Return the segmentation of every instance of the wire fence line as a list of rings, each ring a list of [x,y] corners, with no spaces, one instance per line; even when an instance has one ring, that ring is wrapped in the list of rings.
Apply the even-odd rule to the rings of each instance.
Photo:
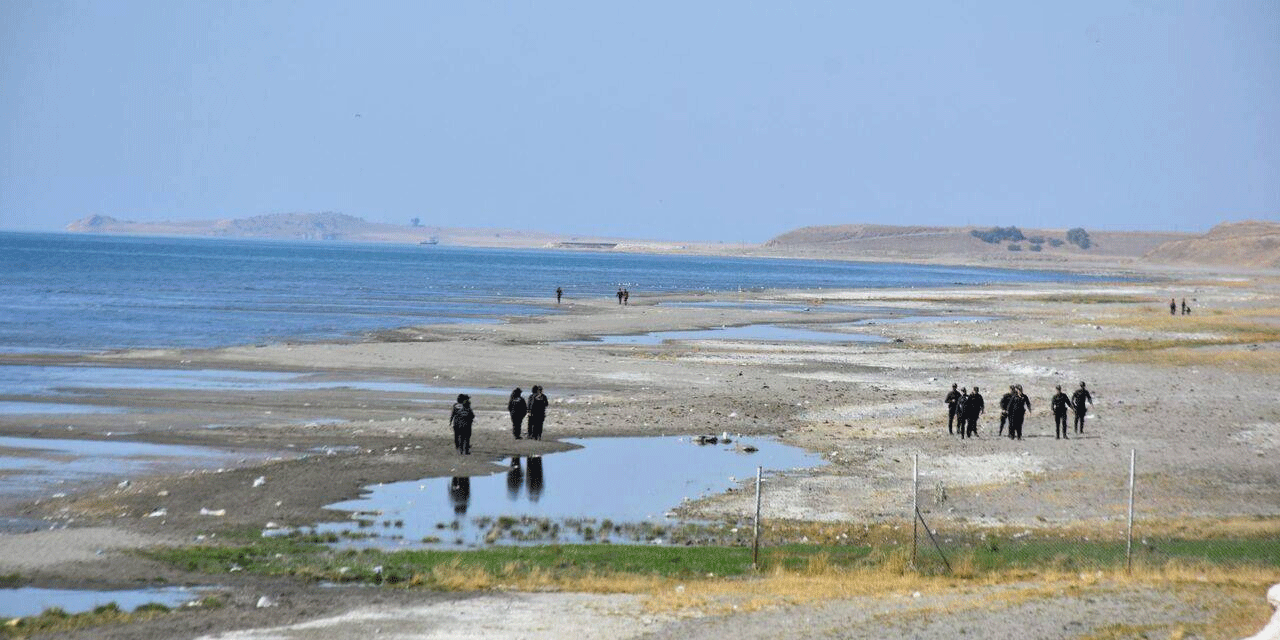
[[[1251,514],[1236,505],[1223,505],[1220,496],[1201,492],[1172,506],[1168,495],[1177,495],[1178,485],[1192,482],[1194,473],[1181,469],[1144,469],[1140,452],[1132,449],[1101,479],[1102,490],[1076,491],[1071,484],[1030,474],[1021,479],[978,487],[970,485],[945,486],[946,475],[937,472],[944,461],[913,455],[904,504],[897,522],[852,522],[848,525],[877,524],[891,526],[911,536],[886,542],[910,546],[910,567],[921,573],[969,572],[1003,568],[1032,568],[1070,570],[1132,570],[1136,567],[1167,566],[1171,563],[1280,567],[1280,543],[1275,512]],[[761,483],[764,469],[758,467],[753,513],[743,519],[752,522],[752,561],[758,567],[761,538],[769,514],[761,511],[761,492],[768,492],[768,482]],[[782,544],[795,541],[781,536],[766,543]],[[874,546],[887,543],[863,540],[849,543]]]

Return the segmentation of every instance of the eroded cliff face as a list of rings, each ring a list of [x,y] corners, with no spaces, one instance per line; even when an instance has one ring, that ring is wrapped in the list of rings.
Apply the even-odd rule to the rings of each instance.
[[[1146,259],[1155,262],[1204,264],[1256,268],[1280,268],[1280,223],[1264,221],[1245,221],[1219,224],[1204,235],[1165,243],[1145,255]]]

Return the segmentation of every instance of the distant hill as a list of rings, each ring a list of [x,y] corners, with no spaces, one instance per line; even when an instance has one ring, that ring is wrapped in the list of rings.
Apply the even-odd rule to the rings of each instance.
[[[1203,235],[1164,243],[1146,254],[1146,259],[1156,262],[1175,263],[1187,263],[1259,268],[1280,268],[1280,223],[1260,221],[1246,221],[1219,224]]]
[[[152,235],[327,241],[418,243],[437,242],[444,245],[507,247],[542,247],[594,243],[617,243],[618,239],[559,235],[540,231],[505,229],[401,225],[371,222],[355,216],[333,212],[268,214],[242,218],[188,221],[159,221],[143,222],[118,219],[110,216],[92,215],[69,224],[65,229],[74,232],[132,235]]]
[[[1071,242],[1068,229],[1038,229],[1007,227],[948,227],[855,224],[847,225],[803,227],[778,236],[767,242],[765,248],[797,255],[824,255],[832,258],[853,257],[931,262],[1047,262],[1086,261],[1111,262],[1136,260],[1166,242],[1188,238],[1189,234],[1166,232],[1123,232],[1084,230],[1084,236],[1088,238],[1087,247]]]

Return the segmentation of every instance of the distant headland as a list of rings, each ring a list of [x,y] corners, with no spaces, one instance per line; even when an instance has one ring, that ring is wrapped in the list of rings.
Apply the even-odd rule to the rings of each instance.
[[[694,253],[957,264],[995,264],[1005,266],[1079,267],[1134,264],[1175,264],[1257,269],[1280,269],[1280,223],[1267,221],[1223,222],[1204,234],[1157,231],[1103,231],[1080,228],[1038,229],[1011,227],[949,227],[858,224],[804,227],[784,233],[762,244],[674,242],[560,234],[539,230],[453,227],[423,225],[417,218],[404,225],[370,222],[356,216],[335,212],[267,214],[241,218],[186,221],[131,221],[103,215],[90,215],[66,226],[69,232],[133,235],[154,235],[223,238],[364,242],[480,247],[579,249],[663,253]]]

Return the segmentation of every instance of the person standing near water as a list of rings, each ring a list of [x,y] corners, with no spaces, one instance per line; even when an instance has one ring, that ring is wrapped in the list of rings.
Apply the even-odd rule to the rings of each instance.
[[[459,394],[456,402],[452,409],[450,419],[450,425],[453,431],[455,446],[459,454],[470,455],[470,441],[474,414],[471,408],[469,395]]]
[[[957,404],[960,398],[960,394],[957,388],[957,384],[953,383],[951,387],[951,391],[947,394],[944,400],[948,407],[948,430],[949,434],[953,434],[953,423],[956,417],[958,408]],[[960,422],[963,426],[963,415]]]
[[[977,422],[980,414],[984,412],[985,406],[985,402],[983,397],[980,393],[979,387],[975,386],[973,390],[969,395],[965,405],[965,415],[962,416],[960,428],[962,438],[977,437]]]
[[[616,294],[617,299],[620,306],[623,302],[624,292],[622,286],[621,288],[620,286]]]
[[[563,295],[563,291],[561,287],[557,287],[556,292],[556,300],[558,305],[560,304]]]
[[[540,440],[547,407],[549,403],[548,399],[540,385],[533,385],[530,397],[528,401],[528,438],[532,440]]]
[[[1068,397],[1062,390],[1061,385],[1056,385],[1057,393],[1051,399],[1051,407],[1055,423],[1055,439],[1067,439],[1067,409],[1070,405],[1070,401]]]
[[[1020,385],[1015,385],[1012,398],[1007,409],[1008,413],[1008,431],[1010,439],[1022,440],[1022,428],[1026,411],[1030,410],[1030,405],[1029,398],[1024,394]]]
[[[1176,315],[1177,309],[1177,305],[1175,299],[1171,298],[1169,303],[1170,315]]]
[[[1008,419],[1008,407],[1012,400],[1014,394],[1015,388],[1014,386],[1010,386],[1009,391],[1002,396],[999,402],[1000,409],[1001,409],[998,432],[998,436],[1003,435],[1005,425]]]
[[[1083,433],[1085,418],[1087,411],[1086,401],[1090,405],[1094,404],[1090,393],[1086,388],[1086,384],[1082,381],[1077,389],[1072,396],[1072,404],[1075,416],[1074,422],[1075,432],[1079,434]]]
[[[629,306],[629,289],[623,288],[623,304]]]
[[[521,426],[528,409],[527,404],[522,395],[522,390],[518,387],[511,392],[508,404],[508,409],[512,424],[512,430],[514,439],[521,439]]]

